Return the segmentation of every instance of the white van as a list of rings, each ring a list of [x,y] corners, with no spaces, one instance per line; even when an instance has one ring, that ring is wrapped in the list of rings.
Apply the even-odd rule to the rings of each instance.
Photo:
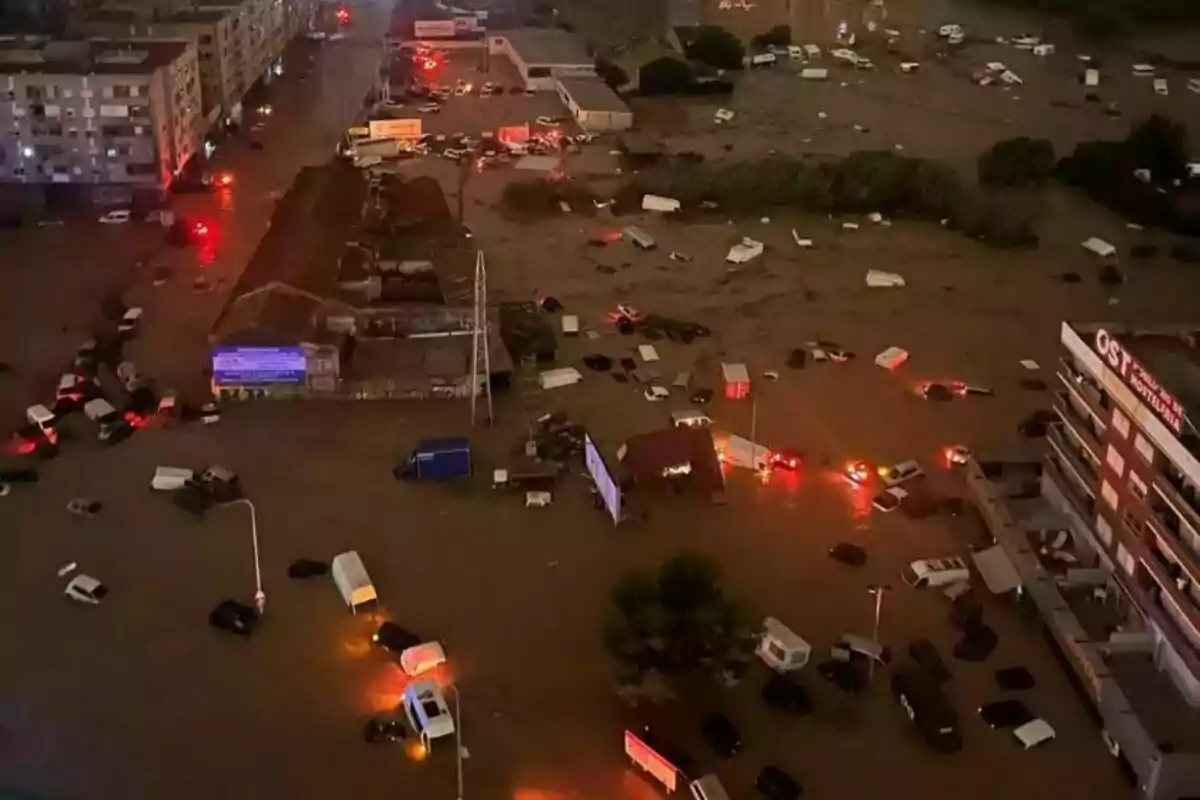
[[[1089,87],[1098,87],[1100,80],[1100,73],[1098,69],[1087,69],[1084,71],[1083,82],[1084,86]]]
[[[1052,726],[1041,718],[1037,718],[1020,726],[1013,730],[1014,737],[1023,749],[1028,750],[1052,740],[1056,737],[1056,733]]]
[[[768,53],[755,54],[750,59],[750,66],[755,67],[761,67],[774,66],[777,62],[777,56],[773,53]]]
[[[915,561],[902,571],[902,578],[907,585],[917,588],[946,586],[955,583],[969,581],[970,571],[965,560],[959,557],[943,557],[945,558],[924,559]]]
[[[788,45],[787,52],[789,59],[794,60],[804,60],[806,59],[804,48],[798,45]]]
[[[400,664],[405,674],[411,677],[415,677],[435,668],[446,662],[446,656],[443,646],[438,642],[425,642],[405,649],[400,655]]]
[[[656,242],[650,235],[640,228],[635,226],[628,226],[622,230],[623,237],[631,242],[634,246],[644,250],[650,250],[656,248]]]
[[[806,68],[801,70],[800,77],[805,80],[826,80],[828,77],[828,70],[825,68]]]
[[[127,209],[121,209],[107,212],[101,215],[97,220],[102,224],[120,224],[129,223],[131,216],[131,211]]]
[[[923,471],[917,461],[909,460],[881,468],[879,472],[881,479],[887,487],[896,487],[907,482],[923,476]]]
[[[764,620],[763,634],[755,651],[759,658],[770,667],[780,673],[804,668],[810,659],[812,649],[810,644],[777,619],[769,617]]]
[[[690,784],[691,793],[694,800],[729,800],[729,796],[715,774],[710,773],[703,776]]]
[[[357,551],[348,551],[334,557],[331,569],[333,578],[344,600],[353,613],[357,612],[358,607],[378,600],[377,593]]]
[[[427,750],[433,740],[455,734],[455,721],[449,710],[443,692],[434,680],[421,680],[409,684],[404,690],[402,697],[402,708],[412,728],[417,732],[422,744]]]
[[[182,488],[194,479],[194,471],[190,469],[158,466],[151,481],[151,489],[159,491],[174,491]]]
[[[561,319],[561,329],[563,335],[569,337],[578,336],[580,331],[580,324],[578,315],[574,315],[564,314]]]
[[[674,427],[704,428],[712,427],[713,421],[708,415],[701,411],[694,409],[688,409],[671,412],[671,419]]]
[[[44,433],[52,429],[56,419],[55,415],[44,405],[38,404],[27,407],[26,416],[29,423],[35,426]]]

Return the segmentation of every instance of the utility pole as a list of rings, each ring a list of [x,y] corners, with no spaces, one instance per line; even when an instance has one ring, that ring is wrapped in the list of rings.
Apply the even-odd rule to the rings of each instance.
[[[873,635],[872,640],[874,644],[878,645],[882,606],[884,594],[892,588],[887,585],[872,585],[867,590],[875,596],[874,618]],[[869,669],[868,682],[873,682],[873,677],[875,669],[875,658],[868,658]]]
[[[482,390],[486,397],[488,425],[493,422],[493,407],[490,380],[490,354],[488,333],[489,329],[487,309],[487,287],[485,259],[482,251],[477,251],[476,265],[475,269],[473,323],[472,335],[473,343],[471,365],[471,426],[475,426],[477,415],[477,408],[481,378],[483,385]]]

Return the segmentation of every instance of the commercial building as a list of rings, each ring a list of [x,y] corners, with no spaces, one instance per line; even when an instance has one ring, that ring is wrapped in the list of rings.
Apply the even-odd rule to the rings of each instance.
[[[142,7],[119,8],[107,7],[85,17],[76,27],[87,36],[119,36],[148,40],[179,39],[195,41],[200,64],[205,119],[210,126],[224,117],[237,122],[242,114],[241,102],[246,92],[259,81],[270,81],[274,70],[280,66],[284,48],[291,39],[308,28],[316,5],[315,0],[242,0],[211,0],[197,2],[147,18]]]
[[[69,42],[40,39],[11,39],[0,42],[0,89],[8,101],[0,105],[0,182],[60,187],[62,194],[97,195],[115,186],[119,197],[138,187],[154,194],[166,187],[200,149],[202,134],[200,78],[196,47],[189,42],[105,41]]]
[[[559,80],[565,78],[587,78],[596,76],[594,58],[590,56],[584,43],[575,34],[559,29],[524,28],[506,31],[488,32],[489,55],[507,57],[517,70],[527,89],[538,91],[557,91]]]
[[[1200,326],[1146,330],[1107,324],[1089,325],[1063,323],[1055,409],[1057,420],[1047,428],[1048,451],[1034,484],[1059,521],[1022,522],[1011,494],[1029,499],[1029,491],[1005,493],[1002,471],[974,471],[970,483],[993,532],[1020,572],[1029,596],[1041,610],[1051,639],[1060,647],[1100,719],[1109,748],[1128,765],[1144,797],[1162,800],[1200,797],[1200,441],[1191,418],[1200,403]],[[1033,529],[1044,532],[1035,540],[1021,538]]]
[[[302,169],[292,189],[276,205],[276,215],[210,333],[214,390],[221,399],[262,399],[304,397],[359,399],[390,398],[461,398],[470,396],[474,314],[469,279],[474,267],[475,252],[450,212],[438,181],[429,177],[387,186],[365,180],[362,172],[342,163]],[[512,363],[501,339],[497,314],[489,312],[491,377],[498,383],[508,379]]]
[[[621,131],[627,130],[633,126],[633,112],[617,94],[599,78],[564,78],[557,81],[557,89],[559,96],[581,128],[590,132]]]

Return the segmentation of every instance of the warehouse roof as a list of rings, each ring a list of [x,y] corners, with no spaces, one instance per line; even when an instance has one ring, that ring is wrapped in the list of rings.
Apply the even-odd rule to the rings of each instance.
[[[558,80],[560,88],[584,111],[613,112],[630,112],[629,106],[604,82],[595,78],[568,78]]]
[[[592,66],[594,62],[582,40],[572,33],[559,29],[520,28],[506,31],[489,32],[489,37],[506,39],[512,48],[526,64],[537,65],[583,65]]]

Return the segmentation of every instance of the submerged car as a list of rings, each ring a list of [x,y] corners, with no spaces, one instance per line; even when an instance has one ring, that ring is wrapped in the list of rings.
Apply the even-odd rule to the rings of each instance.
[[[765,683],[761,692],[761,696],[766,705],[772,709],[796,716],[804,716],[812,712],[813,706],[811,697],[806,689],[799,683],[789,676],[782,674],[775,674]]]
[[[798,781],[781,768],[769,764],[761,770],[755,781],[755,788],[759,794],[771,800],[796,800],[802,795],[802,788]]]
[[[252,635],[259,620],[258,614],[252,607],[227,599],[218,604],[209,614],[209,624],[214,628],[238,635],[248,637]]]
[[[725,758],[733,757],[740,752],[742,745],[740,734],[732,722],[724,714],[710,714],[701,722],[701,733],[703,737],[715,753]]]
[[[1009,699],[985,704],[978,709],[979,716],[989,728],[995,730],[1016,729],[1035,719],[1035,717],[1021,700]]]
[[[68,584],[64,591],[65,596],[75,601],[93,605],[98,604],[108,595],[109,589],[95,578],[87,575],[80,574],[73,578]]]
[[[372,642],[386,650],[398,655],[407,649],[422,643],[422,639],[415,634],[392,622],[383,622],[372,637]]]
[[[364,726],[363,735],[364,741],[371,743],[390,743],[403,742],[407,737],[407,730],[404,723],[398,719],[376,717],[369,720]]]

